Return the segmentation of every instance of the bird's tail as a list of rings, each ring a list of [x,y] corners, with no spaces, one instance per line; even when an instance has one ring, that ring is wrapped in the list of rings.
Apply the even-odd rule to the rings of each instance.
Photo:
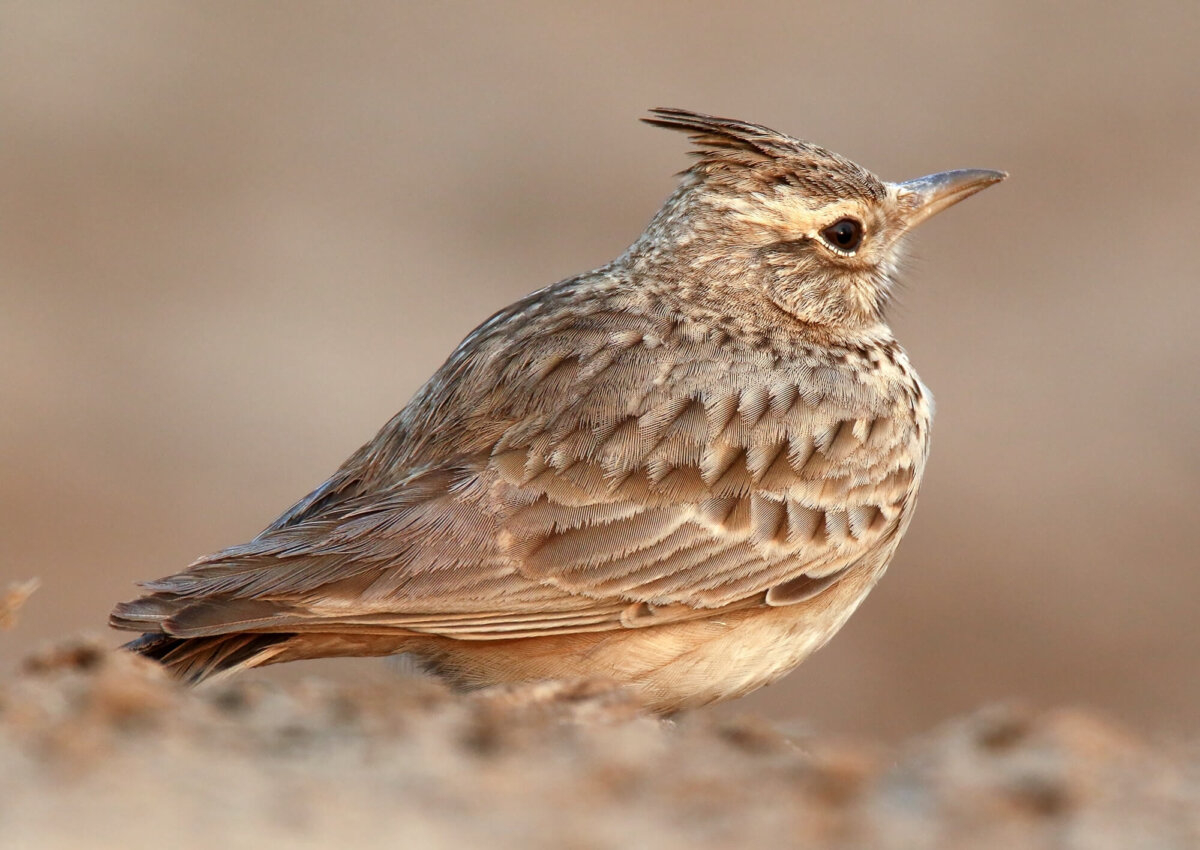
[[[182,638],[160,633],[148,633],[124,645],[124,649],[135,652],[160,663],[175,677],[190,684],[224,677],[246,669],[270,663],[286,650],[288,641],[297,635],[281,633],[262,634],[238,633],[192,638]]]
[[[195,599],[157,592],[116,606],[108,619],[113,628],[143,633],[123,648],[161,663],[173,676],[192,684],[268,664],[305,659],[345,656],[383,656],[406,651],[416,638],[411,631],[383,626],[369,626],[301,616],[271,601],[234,599]]]

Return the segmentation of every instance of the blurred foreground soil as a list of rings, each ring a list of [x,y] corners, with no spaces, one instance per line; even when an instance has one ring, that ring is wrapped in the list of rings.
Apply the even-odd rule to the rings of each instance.
[[[727,718],[700,711],[672,722],[646,717],[620,693],[589,683],[541,685],[471,696],[453,695],[429,680],[399,677],[358,687],[317,678],[281,684],[248,677],[197,690],[181,688],[144,660],[82,640],[41,653],[0,686],[0,847],[476,847],[571,848],[631,847],[1032,848],[1200,848],[1200,750],[1154,746],[1087,713],[1067,710],[1036,714],[1014,707],[989,707],[894,748],[830,741],[754,718]]]

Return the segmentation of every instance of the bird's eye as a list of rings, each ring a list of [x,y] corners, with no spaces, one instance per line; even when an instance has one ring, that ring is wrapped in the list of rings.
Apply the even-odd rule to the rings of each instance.
[[[863,238],[863,229],[861,223],[855,219],[846,217],[841,219],[821,231],[821,235],[828,244],[840,251],[847,252],[852,252],[857,249]]]

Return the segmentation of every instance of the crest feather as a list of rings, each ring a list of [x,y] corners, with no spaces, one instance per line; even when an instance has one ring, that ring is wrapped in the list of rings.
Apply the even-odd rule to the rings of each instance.
[[[649,110],[654,117],[640,119],[651,125],[688,133],[690,138],[702,148],[721,150],[736,149],[755,153],[770,158],[808,153],[815,147],[764,126],[733,119],[727,119],[682,109],[660,107]]]
[[[782,181],[802,188],[815,197],[834,199],[851,195],[878,200],[886,195],[884,187],[877,177],[851,161],[815,144],[797,139],[761,125],[675,108],[658,107],[650,110],[652,116],[640,119],[651,125],[687,133],[700,150],[693,152],[700,162],[690,170],[708,176],[709,180],[752,179],[769,184]],[[735,188],[745,190],[746,186],[740,183]]]

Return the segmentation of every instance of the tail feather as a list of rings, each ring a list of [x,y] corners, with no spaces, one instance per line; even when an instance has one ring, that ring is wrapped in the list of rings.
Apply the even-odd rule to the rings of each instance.
[[[171,616],[175,608],[165,597],[146,596],[132,602],[121,603],[116,606],[110,615],[109,622],[112,627],[123,630],[152,632],[161,631],[161,623]]]
[[[122,647],[163,664],[173,676],[191,684],[227,676],[242,670],[269,663],[284,651],[287,643],[294,635],[283,633],[268,634],[238,633],[199,638],[181,638],[159,633],[150,633],[130,642]]]
[[[184,637],[156,632],[146,633],[123,647],[160,663],[174,676],[190,684],[221,678],[254,667],[292,660],[345,656],[383,656],[412,651],[418,638],[402,632],[356,634],[339,631],[335,632],[236,632],[220,635]]]

